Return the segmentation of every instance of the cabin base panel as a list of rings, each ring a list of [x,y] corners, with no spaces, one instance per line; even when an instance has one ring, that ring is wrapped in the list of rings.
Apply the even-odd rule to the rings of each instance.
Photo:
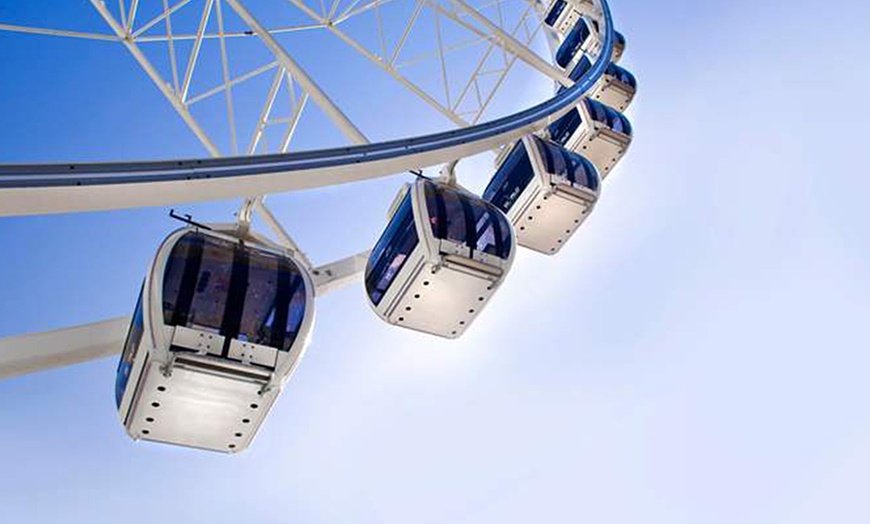
[[[593,99],[621,112],[625,111],[631,103],[634,95],[614,86],[613,82],[603,82],[594,89],[588,96]]]
[[[602,180],[606,177],[621,158],[625,152],[624,145],[601,133],[597,133],[591,137],[581,142],[574,151],[583,155],[595,165]]]
[[[518,217],[514,225],[519,245],[547,255],[553,255],[558,252],[576,231],[583,222],[592,208],[589,204],[556,192],[548,196],[542,195],[535,199],[522,215]]]
[[[277,391],[259,395],[262,384],[253,381],[233,379],[223,375],[176,366],[169,377],[164,376],[155,364],[151,364],[141,381],[126,426],[132,438],[231,453],[247,448],[274,401]]]
[[[458,338],[467,329],[493,294],[497,284],[498,278],[484,275],[475,270],[455,265],[445,265],[435,270],[432,266],[426,265],[409,286],[388,317],[389,322],[400,326],[448,338]]]

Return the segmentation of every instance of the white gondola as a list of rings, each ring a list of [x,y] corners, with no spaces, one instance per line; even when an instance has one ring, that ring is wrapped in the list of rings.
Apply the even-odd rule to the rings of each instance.
[[[248,447],[288,378],[302,357],[314,320],[314,288],[308,272],[279,247],[252,233],[241,235],[234,229],[215,231],[198,228],[184,228],[171,234],[161,245],[145,279],[117,371],[116,398],[120,419],[131,438],[233,453]]]
[[[379,317],[391,324],[448,338],[455,338],[464,333],[491,298],[506,276],[513,262],[515,238],[513,230],[505,215],[493,205],[462,189],[422,179],[405,186],[394,202],[387,227],[371,253],[366,269],[365,282],[369,302]]]
[[[625,111],[633,100],[637,91],[637,83],[634,75],[625,69],[611,62],[602,76],[587,93],[587,97],[600,102],[621,112]],[[577,63],[569,76],[576,83],[591,67],[591,61],[587,56],[583,56]],[[566,88],[560,87],[558,91],[561,92]]]
[[[613,50],[611,57],[611,62],[618,63],[621,59],[625,51],[626,45],[626,38],[621,32],[614,30]],[[597,36],[601,35],[600,26],[597,20],[599,18],[593,15],[589,18],[593,31],[593,36]],[[600,45],[595,49],[600,50],[601,46]],[[599,38],[598,44],[602,43]]]
[[[630,122],[623,114],[594,100],[583,98],[577,106],[548,127],[547,133],[549,138],[570,150],[581,154],[595,165],[603,180],[626,152],[632,140],[632,130]]]
[[[555,54],[555,60],[556,64],[567,71],[571,71],[573,67],[584,55],[597,56],[600,50],[600,42],[597,31],[593,29],[592,22],[585,18],[581,17],[567,34],[560,44]]]
[[[544,23],[556,33],[561,44],[560,49],[562,56],[561,60],[570,65],[571,61],[567,57],[572,54],[570,48],[576,45],[581,36],[583,41],[580,45],[586,53],[595,56],[600,52],[602,42],[600,28],[597,20],[600,15],[592,0],[553,0],[550,4]],[[614,31],[613,52],[610,60],[617,64],[621,59],[626,49],[626,38],[620,31]],[[557,51],[557,62],[564,67],[568,67],[560,63],[559,55]],[[564,41],[569,41],[566,47]],[[588,29],[588,36],[584,34]]]
[[[566,36],[576,24],[580,17],[589,16],[597,12],[592,0],[553,0],[549,5],[545,19],[545,24],[550,27],[562,37]]]
[[[624,54],[626,47],[626,38],[622,33],[618,31],[614,31],[614,36],[613,51],[611,59],[613,63],[618,63],[621,59]]]
[[[532,135],[528,135],[503,152],[496,172],[483,194],[484,199],[492,203],[504,212],[513,225],[520,245],[548,255],[556,254],[565,244],[591,212],[599,196],[600,181],[597,171],[591,162],[559,145]]]

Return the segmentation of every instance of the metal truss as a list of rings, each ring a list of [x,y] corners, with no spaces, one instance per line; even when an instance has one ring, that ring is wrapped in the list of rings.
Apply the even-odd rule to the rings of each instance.
[[[529,48],[542,28],[529,5],[517,22],[508,26],[506,11],[519,12],[522,0],[490,0],[473,7],[463,0],[333,0],[327,3],[316,0],[274,0],[275,7],[284,5],[305,15],[311,23],[266,28],[240,0],[157,0],[119,0],[116,7],[102,0],[89,0],[111,32],[101,33],[0,24],[0,31],[6,31],[118,43],[126,47],[135,60],[211,156],[286,152],[291,144],[308,101],[313,101],[352,143],[366,143],[365,136],[294,59],[289,49],[278,41],[281,35],[317,30],[329,32],[459,128],[480,121],[517,58],[544,74],[565,83],[564,75]],[[249,122],[240,122],[234,101],[236,87],[263,75],[272,75],[272,88],[262,94],[261,113],[251,136],[241,137],[241,128],[250,128]],[[234,42],[258,39],[271,56],[260,65],[241,72],[232,64]],[[218,42],[221,82],[208,88],[195,90],[197,74],[204,66],[203,45]],[[209,129],[195,114],[195,108],[218,96],[225,98],[225,130]],[[400,39],[390,43],[385,33],[382,11],[412,1],[413,8],[404,21]],[[446,63],[450,56],[461,52],[466,59],[472,47],[479,49],[478,65],[467,79],[453,76]],[[414,39],[422,24],[435,24],[439,37],[429,44],[430,50],[406,59],[406,44]],[[440,71],[441,86],[428,86],[412,80],[402,71],[427,62]],[[368,46],[344,27],[361,18],[373,19],[369,29],[377,46]],[[448,42],[439,36],[449,29],[455,34],[458,27],[466,34],[461,42]],[[244,21],[243,30],[229,30],[225,20],[230,13]],[[281,138],[270,143],[268,137],[275,126],[284,128]],[[230,136],[227,145],[218,145],[217,134]],[[497,48],[502,53],[500,66],[492,59]],[[190,12],[196,12],[198,24],[192,26]],[[152,7],[149,17],[142,16],[145,6]],[[185,60],[179,47],[190,47]],[[492,22],[483,13],[491,13]]]
[[[603,72],[612,47],[612,26],[605,0],[600,1],[608,32],[603,55],[576,86],[565,74],[533,50],[539,37],[552,46],[554,40],[543,30],[541,0],[484,0],[472,4],[464,0],[274,0],[277,4],[304,18],[306,22],[269,28],[239,0],[123,0],[111,6],[102,0],[89,0],[111,32],[101,33],[0,24],[0,30],[122,44],[215,161],[39,166],[0,166],[0,216],[139,206],[235,197],[245,198],[238,214],[239,228],[249,228],[255,212],[273,232],[279,243],[312,272],[318,296],[360,280],[368,251],[317,267],[312,263],[266,206],[263,194],[351,182],[455,160],[496,147],[542,127],[570,109]],[[417,138],[373,144],[293,56],[279,37],[311,31],[326,31],[460,129]],[[60,331],[0,339],[0,378],[93,359],[119,351],[125,317]],[[536,106],[484,124],[480,122],[517,61],[570,89]],[[354,147],[287,154],[312,101]],[[239,86],[258,78],[268,79],[255,115],[237,115]],[[214,101],[223,97],[225,140],[217,140],[218,131],[197,118],[197,107]],[[260,45],[261,64],[242,70],[234,65],[232,47],[241,41]],[[412,2],[396,39],[386,34],[386,15]],[[448,63],[458,53],[475,64],[470,75],[456,75]],[[422,65],[433,68],[439,81],[434,85],[413,79],[410,71]],[[77,184],[88,194],[72,203],[68,191],[70,167],[77,167]],[[220,80],[205,88],[199,74],[210,68],[219,71]],[[415,39],[427,25],[435,35],[422,46]],[[209,59],[203,49],[208,45],[218,49]],[[240,136],[243,128],[252,129],[249,136]],[[246,127],[239,121],[245,117],[252,121]],[[221,160],[226,155],[250,157]],[[195,10],[196,17],[180,17]],[[406,58],[412,46],[417,53]]]

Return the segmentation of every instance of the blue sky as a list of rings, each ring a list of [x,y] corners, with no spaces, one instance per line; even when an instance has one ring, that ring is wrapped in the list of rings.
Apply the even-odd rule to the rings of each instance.
[[[625,63],[638,77],[641,92],[630,113],[637,136],[629,154],[603,187],[602,200],[577,237],[554,259],[521,252],[505,286],[468,334],[454,343],[391,328],[371,314],[358,287],[319,299],[314,342],[250,451],[232,457],[129,441],[116,419],[112,397],[114,358],[0,382],[0,505],[8,522],[228,521],[242,518],[265,523],[422,522],[792,523],[868,521],[865,487],[870,481],[870,415],[867,399],[870,225],[866,203],[870,183],[863,127],[870,109],[861,92],[870,79],[865,55],[870,7],[854,1],[823,7],[811,2],[718,2],[613,0],[614,17],[630,43]],[[0,162],[193,156],[205,154],[121,48],[106,44],[0,34]],[[129,313],[149,258],[160,239],[174,227],[161,208],[114,212],[0,220],[0,336],[53,328]],[[318,262],[366,248],[376,239],[400,177],[272,198],[275,211]],[[0,0],[0,19],[68,27],[100,27],[86,4],[54,3],[56,11]],[[407,129],[358,105],[367,132],[382,137]],[[484,187],[489,157],[464,166],[460,179],[475,190]],[[228,219],[236,202],[187,206],[204,220]],[[535,102],[546,86],[518,81],[515,93]],[[352,101],[355,86],[326,71],[339,96]],[[424,114],[409,125],[442,125]],[[318,62],[304,52],[299,61],[316,68]]]

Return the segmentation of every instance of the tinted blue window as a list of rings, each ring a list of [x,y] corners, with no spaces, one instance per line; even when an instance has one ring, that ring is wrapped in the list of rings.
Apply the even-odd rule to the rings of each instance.
[[[582,118],[578,110],[574,108],[548,127],[550,138],[561,145],[565,145],[578,128],[582,122]]]
[[[584,187],[597,192],[599,185],[599,178],[597,172],[592,163],[582,156],[571,151],[557,144],[532,137],[544,162],[545,168],[549,174],[563,177],[575,185]]]
[[[559,17],[564,10],[566,8],[567,4],[565,0],[556,0],[546,18],[545,23],[550,26],[554,26]]]
[[[612,76],[617,80],[629,86],[633,89],[636,89],[636,80],[633,74],[621,67],[613,63],[610,63],[606,70],[606,74]]]
[[[504,212],[508,212],[519,196],[532,180],[534,174],[532,165],[525,147],[519,140],[514,146],[512,151],[502,163],[489,183],[483,194],[483,198],[497,207]]]
[[[630,123],[626,117],[614,109],[604,105],[599,102],[588,99],[584,99],[592,119],[607,126],[614,131],[631,136],[632,130]]]
[[[186,233],[173,247],[164,271],[163,294],[164,323],[171,326],[183,326],[203,331],[218,333],[226,337],[276,348],[283,351],[289,351],[300,329],[306,306],[306,290],[303,278],[298,267],[290,258],[234,241],[197,232]]]
[[[437,238],[444,239],[466,245],[470,249],[483,252],[505,259],[510,256],[512,246],[510,228],[507,219],[496,206],[472,194],[449,187],[425,181],[426,204],[433,235]]]
[[[579,80],[592,66],[591,62],[588,57],[584,55],[578,63],[574,68],[570,74],[570,78],[575,82],[579,81]]]
[[[591,63],[588,57],[584,55],[570,73],[569,78],[576,83],[591,67]],[[561,93],[567,89],[565,86],[560,86],[557,93]]]
[[[143,282],[132,319],[116,373],[115,392],[116,406],[120,408],[122,398],[128,383],[132,366],[144,332],[143,302],[142,297],[144,289],[144,284]]]
[[[410,190],[393,216],[384,232],[370,255],[367,266],[365,281],[367,292],[373,304],[378,305],[418,242],[418,238],[412,210],[411,195]]]
[[[559,66],[563,67],[567,67],[590,35],[589,29],[584,19],[579,19],[574,27],[560,46],[556,53],[556,61]]]
[[[307,298],[304,280],[297,267],[285,257],[262,251],[252,251],[248,257],[247,281],[237,339],[262,345],[273,347],[282,351],[289,351],[299,331],[305,314]]]
[[[612,56],[613,60],[619,60],[622,56],[625,50],[626,46],[626,41],[624,36],[620,32],[615,32],[616,38],[613,45],[613,52]]]
[[[625,37],[622,33],[618,31],[614,31],[615,38],[614,45],[623,47],[623,49],[626,44],[626,40]]]

